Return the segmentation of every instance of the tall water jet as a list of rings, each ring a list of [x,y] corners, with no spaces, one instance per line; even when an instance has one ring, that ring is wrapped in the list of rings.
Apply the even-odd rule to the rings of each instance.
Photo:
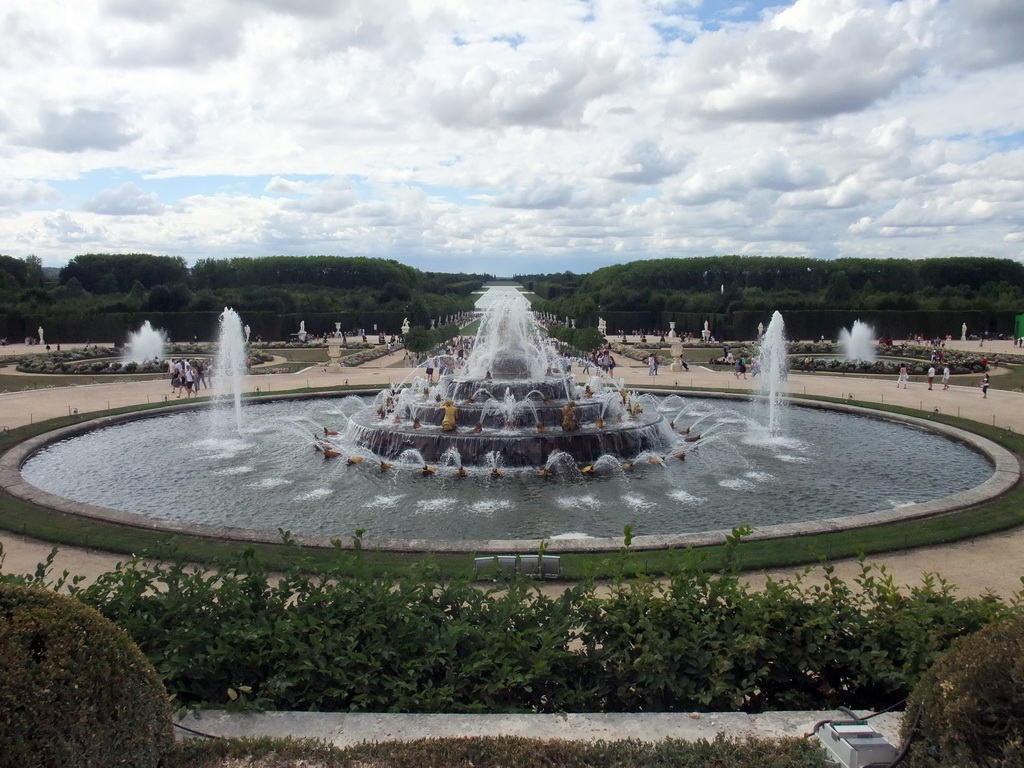
[[[846,361],[864,361],[873,362],[877,359],[876,350],[876,335],[873,327],[856,319],[850,330],[841,329],[839,336],[839,346],[844,356]]]
[[[490,468],[543,467],[554,452],[566,453],[582,464],[591,465],[603,456],[632,457],[647,449],[664,454],[674,447],[677,437],[661,414],[642,405],[636,396],[606,377],[597,377],[581,388],[558,364],[558,358],[524,299],[514,291],[490,301],[481,320],[481,328],[463,371],[444,375],[436,385],[418,377],[411,386],[388,389],[377,397],[374,407],[352,415],[343,438],[390,462],[414,453],[418,461],[437,463],[454,450],[465,465]]]
[[[466,374],[471,377],[482,378],[489,376],[502,379],[539,379],[557,370],[555,352],[536,323],[528,301],[519,293],[510,291],[496,294],[482,317],[473,349],[466,363]]]
[[[166,332],[162,329],[154,329],[149,320],[145,320],[138,331],[130,333],[125,348],[125,359],[129,362],[134,362],[140,364],[164,359],[166,346],[168,341]]]
[[[781,420],[784,390],[783,386],[788,374],[788,364],[784,322],[780,311],[775,311],[756,349],[760,370],[760,391],[767,396],[768,408],[768,419],[767,428],[770,436],[778,436],[781,431]]]
[[[242,322],[239,315],[232,309],[226,307],[220,316],[220,328],[214,366],[214,393],[216,397],[232,396],[234,404],[236,428],[241,431],[241,398],[244,379],[247,370],[246,359],[246,347]]]

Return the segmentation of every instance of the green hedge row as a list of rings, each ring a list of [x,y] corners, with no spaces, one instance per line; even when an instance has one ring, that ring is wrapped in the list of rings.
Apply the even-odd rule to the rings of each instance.
[[[955,639],[1019,609],[996,598],[955,599],[953,586],[931,577],[909,590],[898,588],[887,575],[866,565],[853,585],[842,582],[827,565],[824,584],[775,580],[759,591],[748,587],[735,575],[711,575],[694,556],[667,580],[623,579],[605,588],[582,582],[553,597],[526,580],[481,586],[465,581],[440,582],[432,564],[400,582],[369,577],[307,576],[296,570],[275,581],[250,550],[234,562],[214,571],[131,561],[85,588],[70,584],[73,593],[125,629],[149,657],[180,705],[248,706],[289,710],[436,712],[683,711],[749,711],[851,707],[879,708],[905,697],[928,666]]]

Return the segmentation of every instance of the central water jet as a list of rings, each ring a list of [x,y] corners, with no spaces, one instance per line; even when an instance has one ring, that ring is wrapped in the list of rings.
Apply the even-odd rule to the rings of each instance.
[[[408,386],[386,390],[379,395],[373,407],[352,417],[345,437],[384,459],[395,459],[406,453],[432,463],[453,456],[466,465],[545,466],[553,453],[562,452],[587,465],[604,455],[631,457],[643,451],[665,451],[673,442],[674,434],[660,413],[645,410],[636,397],[608,377],[595,377],[582,387],[561,369],[556,353],[521,295],[511,292],[491,302],[481,320],[479,333],[462,370],[444,377],[435,385],[419,377]]]

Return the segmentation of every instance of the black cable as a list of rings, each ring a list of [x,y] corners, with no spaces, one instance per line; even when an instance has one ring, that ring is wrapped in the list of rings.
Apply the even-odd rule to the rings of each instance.
[[[898,707],[906,703],[907,699],[904,698],[878,711],[861,716],[858,715],[848,708],[844,706],[837,707],[836,711],[843,713],[852,719],[858,721],[865,721],[894,710]],[[804,735],[805,739],[814,736],[821,727],[826,724],[834,721],[834,718],[828,718],[817,722],[812,728],[812,731]]]
[[[888,713],[905,704],[908,699],[904,698],[893,704],[881,710],[864,716],[861,719],[867,720],[882,714]]]
[[[189,728],[179,723],[172,724],[177,728],[195,735],[212,739],[222,739],[225,737],[222,736],[206,733]]]
[[[894,759],[885,768],[894,768],[900,764],[907,755],[914,740],[917,729],[923,714],[923,706],[919,706],[907,735],[906,740]]]

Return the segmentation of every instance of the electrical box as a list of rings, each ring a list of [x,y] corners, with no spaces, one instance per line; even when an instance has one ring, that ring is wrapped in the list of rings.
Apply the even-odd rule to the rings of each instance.
[[[830,757],[843,768],[865,768],[869,766],[888,766],[896,757],[897,749],[869,724],[853,722],[833,722],[824,724],[817,730],[816,735],[828,752]]]

